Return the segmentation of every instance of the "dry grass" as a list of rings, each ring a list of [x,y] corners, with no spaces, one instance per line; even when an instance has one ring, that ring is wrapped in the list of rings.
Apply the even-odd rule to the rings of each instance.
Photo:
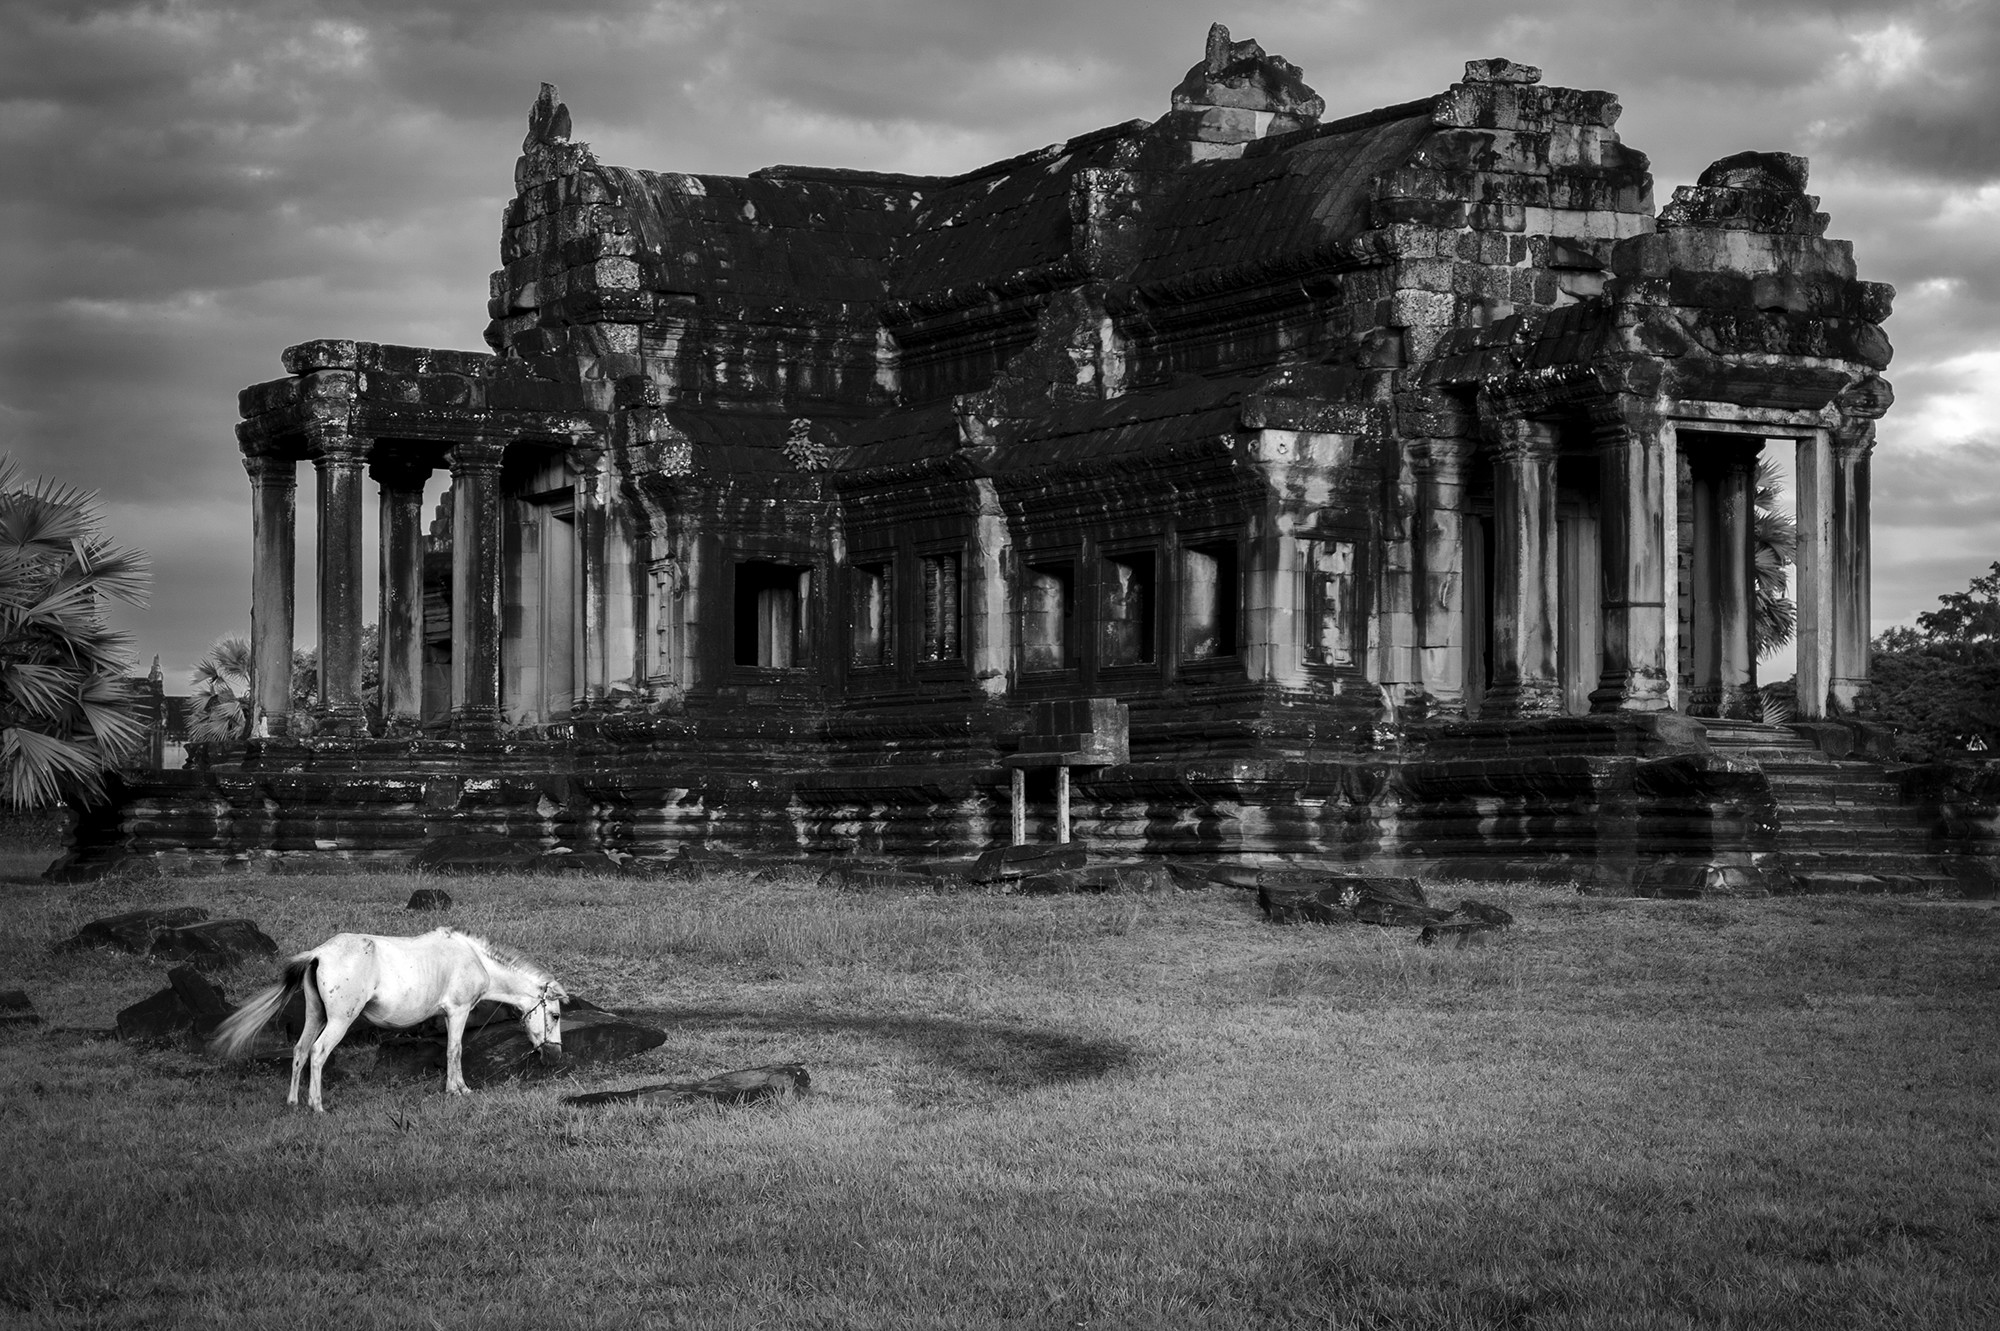
[[[1421,951],[1407,931],[1268,928],[1242,893],[1064,899],[842,894],[727,875],[693,886],[592,879],[447,879],[457,925],[524,947],[598,1002],[649,1013],[670,1031],[666,1046],[592,1085],[626,1084],[782,1060],[807,1063],[817,1094],[789,1107],[729,1111],[563,1108],[560,1085],[509,1087],[448,1103],[433,1085],[332,1085],[325,1119],[285,1112],[272,1074],[60,1036],[0,1035],[0,1112],[12,1147],[0,1168],[0,1317],[24,1326],[863,1327],[1988,1327],[2000,1321],[2000,1188],[1995,1130],[2000,916],[1975,906],[1884,901],[1600,902],[1546,890],[1468,889],[1514,908],[1523,924],[1495,948]],[[46,946],[85,919],[153,899],[254,916],[289,950],[344,928],[411,933],[408,874],[141,881],[79,891],[0,886],[0,987],[24,985],[56,1026],[97,1026],[162,983],[151,962],[106,954],[52,955]]]

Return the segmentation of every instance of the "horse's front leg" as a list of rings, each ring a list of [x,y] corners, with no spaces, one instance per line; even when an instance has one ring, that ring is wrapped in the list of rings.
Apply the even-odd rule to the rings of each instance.
[[[456,1007],[446,1011],[447,1032],[446,1071],[446,1094],[451,1095],[462,1095],[472,1093],[462,1077],[462,1055],[463,1037],[470,1013],[470,1007]]]

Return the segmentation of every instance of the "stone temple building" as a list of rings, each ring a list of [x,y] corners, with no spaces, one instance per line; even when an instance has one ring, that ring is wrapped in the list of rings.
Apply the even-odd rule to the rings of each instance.
[[[441,837],[482,832],[549,849],[659,857],[686,848],[940,858],[1008,841],[1011,773],[1024,771],[1025,835],[1046,838],[1060,784],[1080,837],[1101,853],[1311,860],[1408,871],[1553,874],[1624,890],[1760,890],[1807,872],[1911,883],[1964,868],[1924,838],[1937,816],[1856,758],[1867,727],[1761,725],[1752,616],[1753,467],[1776,449],[1794,459],[1799,524],[1797,689],[1801,722],[1851,713],[1868,668],[1870,454],[1886,407],[1890,288],[1858,279],[1849,243],[1829,238],[1798,156],[1741,151],[1657,203],[1646,156],[1621,142],[1614,95],[1545,85],[1532,67],[1480,59],[1442,93],[1333,117],[1294,66],[1217,27],[1159,120],[1124,123],[950,177],[779,165],[735,178],[601,164],[546,85],[532,111],[491,286],[485,352],[310,340],[283,352],[285,375],[240,395],[254,545],[255,738],[197,770],[138,781],[79,832],[79,857],[401,856]],[[318,707],[291,713],[299,476],[317,510]],[[380,585],[363,586],[363,505],[380,505]],[[380,697],[363,699],[362,626],[380,622]],[[1850,812],[1838,852],[1828,847],[1830,789]],[[443,471],[449,498],[427,513],[423,486]]]

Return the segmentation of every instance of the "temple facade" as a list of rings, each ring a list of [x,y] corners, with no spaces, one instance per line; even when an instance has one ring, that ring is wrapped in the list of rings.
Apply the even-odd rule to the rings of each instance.
[[[1615,96],[1544,85],[1532,67],[1483,59],[1443,93],[1334,119],[1294,66],[1217,27],[1166,112],[948,178],[779,165],[737,179],[600,164],[545,85],[515,171],[483,353],[313,340],[284,351],[285,377],[243,391],[239,435],[252,493],[255,735],[245,754],[130,792],[97,839],[126,853],[391,855],[469,831],[560,849],[655,857],[688,846],[943,857],[1007,839],[1010,768],[1024,770],[1027,834],[1045,834],[1057,768],[1081,838],[1126,853],[1236,855],[1760,890],[1788,873],[1771,766],[1839,760],[1823,736],[1761,724],[1753,602],[1753,474],[1760,455],[1791,458],[1797,501],[1798,714],[1804,723],[1852,714],[1868,668],[1869,461],[1888,388],[1890,288],[1858,279],[1849,243],[1827,238],[1802,158],[1762,151],[1723,157],[1657,209],[1646,157],[1620,142]],[[291,711],[299,478],[317,509],[317,707]],[[363,506],[379,505],[380,585],[363,586]],[[363,697],[362,626],[381,624],[378,696]],[[446,502],[427,512],[424,486],[443,472]]]

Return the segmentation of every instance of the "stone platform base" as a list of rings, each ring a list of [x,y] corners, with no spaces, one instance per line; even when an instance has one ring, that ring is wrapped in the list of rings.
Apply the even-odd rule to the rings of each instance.
[[[779,860],[834,856],[927,861],[968,856],[1009,840],[1009,788],[999,746],[899,756],[895,766],[814,763],[802,771],[663,752],[659,746],[598,746],[532,739],[504,741],[352,741],[257,745],[236,761],[124,781],[110,806],[78,819],[70,855],[51,872],[76,878],[137,866],[220,868],[341,862],[407,866],[424,847],[449,837],[501,838],[528,852],[604,852],[617,861],[670,859],[692,849]],[[1076,837],[1105,859],[1222,857],[1254,864],[1304,862],[1422,878],[1572,882],[1596,893],[1741,896],[1790,888],[1775,842],[1772,797],[1757,764],[1706,752],[1698,727],[1671,717],[1441,725],[1395,737],[1371,751],[1183,759],[1135,751],[1131,763],[1073,772],[1072,815]],[[1030,773],[1028,839],[1053,841],[1053,774]]]

